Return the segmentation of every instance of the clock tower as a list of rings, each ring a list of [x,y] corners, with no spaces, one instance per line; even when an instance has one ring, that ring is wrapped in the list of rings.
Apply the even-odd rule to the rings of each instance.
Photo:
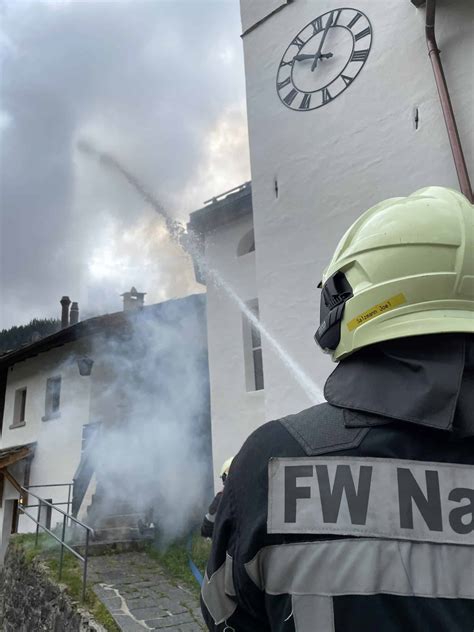
[[[334,366],[314,345],[313,337],[318,321],[319,291],[316,287],[340,237],[361,212],[388,197],[403,196],[428,185],[459,187],[425,39],[425,8],[420,1],[388,0],[241,0],[251,164],[256,272],[260,316],[265,326],[303,371],[321,386]],[[470,0],[440,0],[436,14],[436,35],[470,174],[474,174],[472,121],[474,85],[474,3]],[[267,420],[297,411],[314,404],[296,376],[263,339],[263,366],[265,378],[265,413]]]

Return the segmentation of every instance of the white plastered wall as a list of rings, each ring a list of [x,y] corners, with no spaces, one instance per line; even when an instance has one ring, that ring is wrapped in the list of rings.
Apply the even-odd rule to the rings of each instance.
[[[214,471],[214,478],[216,491],[222,486],[218,477],[222,463],[237,452],[250,432],[264,421],[264,391],[247,391],[244,350],[244,330],[241,312],[222,287],[216,286],[209,275],[207,281],[207,313],[209,364],[211,391],[212,442]],[[217,270],[225,281],[229,283],[241,299],[246,302],[258,298],[255,277],[255,251],[238,257],[237,250],[240,239],[253,227],[251,214],[219,227],[213,232],[206,235],[206,256],[209,267]]]
[[[358,0],[348,4],[345,0],[296,0],[271,16],[243,38],[245,56],[254,217],[256,242],[257,285],[262,320],[308,375],[321,386],[333,366],[312,341],[319,314],[319,292],[315,287],[340,237],[357,216],[372,205],[388,197],[406,195],[421,187],[434,184],[459,188],[430,62],[427,53],[424,31],[424,10],[415,8],[409,0]],[[295,112],[285,107],[277,96],[275,82],[279,62],[288,44],[303,26],[328,10],[347,6],[360,9],[369,17],[373,28],[372,50],[365,66],[351,86],[340,96],[324,107],[309,112]],[[444,0],[437,3],[437,37],[470,172],[474,175],[473,155],[474,3],[470,0]],[[313,402],[264,340],[265,392],[265,418],[270,419],[306,408]],[[253,2],[241,0],[242,22],[248,27]],[[415,106],[419,111],[419,127],[415,129],[413,114]],[[278,183],[278,198],[275,193],[275,179]]]
[[[71,482],[80,460],[83,426],[90,422],[90,399],[91,377],[80,376],[76,361],[77,356],[83,354],[88,350],[84,341],[67,344],[16,364],[8,370],[3,426],[0,442],[0,448],[37,442],[34,457],[31,463],[30,478],[30,485],[39,485]],[[58,418],[42,421],[45,414],[45,399],[47,378],[61,375],[60,414]],[[11,516],[4,515],[5,506],[9,510],[8,500],[18,499],[18,495],[15,489],[5,480],[3,507],[0,511],[0,525],[2,525],[2,542],[6,543],[11,525]],[[27,387],[25,425],[18,427],[12,427],[15,393],[17,389]],[[54,502],[63,502],[67,500],[68,492],[67,488],[45,488],[31,490],[44,498],[52,498]],[[34,531],[35,525],[27,516],[20,516],[18,532]],[[9,469],[19,483],[23,484],[24,463],[19,463]],[[59,514],[53,512],[52,523],[54,525]],[[36,500],[30,495],[29,504],[36,504]]]

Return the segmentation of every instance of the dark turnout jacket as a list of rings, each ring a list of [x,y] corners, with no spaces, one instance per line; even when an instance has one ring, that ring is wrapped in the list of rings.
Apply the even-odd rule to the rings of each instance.
[[[220,490],[215,496],[212,501],[210,505],[207,513],[204,517],[201,526],[201,536],[207,538],[212,538],[213,534],[214,525],[217,511],[222,497],[222,493]]]
[[[325,394],[329,402],[264,425],[250,436],[232,464],[215,523],[213,545],[202,590],[202,611],[209,630],[232,632],[472,632],[474,625],[474,344],[472,335],[441,335],[375,345],[343,361],[326,383]]]

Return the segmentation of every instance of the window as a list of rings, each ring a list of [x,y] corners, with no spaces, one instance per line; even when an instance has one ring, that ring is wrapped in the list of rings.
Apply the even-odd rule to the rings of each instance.
[[[41,499],[39,502],[40,507],[39,510],[39,520],[40,524],[48,529],[51,529],[52,507],[46,504]],[[51,504],[53,503],[52,498],[44,499]]]
[[[61,376],[56,376],[47,379],[46,388],[45,410],[45,414],[41,419],[45,421],[56,418],[60,416],[60,402],[61,380]]]
[[[237,256],[242,256],[251,252],[255,252],[255,243],[254,230],[252,229],[247,233],[243,236],[239,242],[237,250]]]
[[[9,502],[12,502],[12,515],[11,530],[11,534],[15,534],[18,532],[19,512],[19,507],[18,509],[19,502],[16,498],[15,500]]]
[[[23,426],[26,422],[26,406],[27,388],[22,388],[15,391],[14,407],[13,416],[13,421],[11,427]]]
[[[264,390],[263,362],[261,335],[259,329],[248,317],[244,316],[243,328],[244,340],[244,356],[246,376],[246,385],[248,391],[253,391]],[[259,319],[259,310],[258,301],[254,300],[248,304],[250,311]]]

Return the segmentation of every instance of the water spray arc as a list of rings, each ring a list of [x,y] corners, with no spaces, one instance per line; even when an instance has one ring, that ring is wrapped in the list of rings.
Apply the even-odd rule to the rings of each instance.
[[[216,286],[221,288],[236,305],[254,327],[258,329],[261,335],[268,343],[290,373],[303,390],[313,404],[325,402],[322,390],[306,373],[283,347],[267,329],[231,286],[221,275],[217,270],[209,265],[199,247],[199,238],[191,232],[187,231],[184,225],[171,217],[153,194],[127,169],[113,156],[108,153],[98,150],[90,141],[80,140],[77,146],[80,151],[96,159],[106,167],[118,172],[137,192],[165,221],[167,229],[172,239],[186,251],[197,264],[205,277],[211,279]]]

